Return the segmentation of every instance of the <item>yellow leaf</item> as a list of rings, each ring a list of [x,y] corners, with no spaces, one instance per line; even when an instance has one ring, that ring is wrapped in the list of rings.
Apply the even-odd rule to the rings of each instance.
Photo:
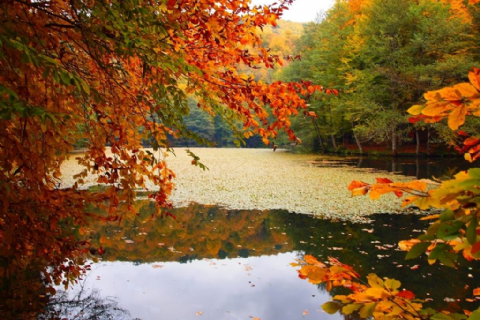
[[[403,201],[401,206],[403,207],[407,206],[411,204],[417,199],[420,197],[417,196],[409,196],[405,198],[404,201]]]
[[[420,240],[416,239],[413,239],[409,240],[403,240],[398,243],[399,249],[403,251],[408,251],[416,244],[420,242]]]
[[[406,111],[409,113],[413,115],[420,115],[422,110],[426,107],[423,105],[415,105],[411,107]]]
[[[377,287],[373,288],[368,288],[365,292],[365,293],[373,298],[380,299],[384,299],[390,296],[391,294],[388,293],[385,289]]]
[[[398,288],[400,288],[401,284],[401,282],[397,280],[393,279],[386,279],[384,283],[386,288],[390,290],[393,294],[396,294]]]
[[[472,85],[468,83],[461,83],[456,85],[452,88],[458,93],[456,94],[460,94],[462,98],[470,98],[475,96],[478,95],[478,92],[476,88]]]
[[[462,104],[453,109],[448,118],[448,126],[453,130],[457,130],[460,126],[464,124],[465,120],[466,110],[466,104]]]
[[[423,181],[421,181],[415,180],[417,181],[412,181],[405,184],[405,187],[416,190],[422,191],[426,191],[427,189],[427,183]]]
[[[342,313],[346,315],[348,315],[361,308],[362,306],[362,304],[348,304],[342,308]]]
[[[363,188],[358,188],[351,190],[352,194],[352,198],[354,196],[366,195],[368,193],[368,189],[365,187],[361,187]]]
[[[359,312],[362,319],[366,319],[372,316],[374,311],[377,304],[376,302],[370,302],[372,303],[367,303],[363,306],[361,308]]]
[[[343,303],[343,304],[347,304],[352,302],[352,300],[348,297],[345,295],[337,295],[332,298],[335,300],[337,300]]]
[[[428,103],[421,113],[424,115],[431,116],[437,116],[442,115],[445,111],[453,109],[452,108],[449,102],[445,101],[436,101]]]
[[[434,215],[429,215],[421,218],[420,220],[433,220],[438,219],[440,215],[438,214],[432,214]]]
[[[480,91],[480,69],[478,68],[472,68],[472,69],[469,73],[468,77],[471,83],[476,89]]]
[[[307,262],[309,264],[314,264],[318,263],[318,261],[314,256],[310,255],[305,255],[304,258],[305,262]]]
[[[375,274],[372,273],[367,276],[368,282],[369,285],[373,288],[384,288],[384,284],[382,279],[381,279]]]
[[[307,277],[311,283],[320,283],[323,281],[324,277],[327,272],[327,269],[324,269],[316,266],[308,265],[304,265],[306,266],[302,266],[302,267],[299,271],[300,274]]]
[[[465,153],[464,158],[471,163],[473,162],[472,155],[469,153]]]

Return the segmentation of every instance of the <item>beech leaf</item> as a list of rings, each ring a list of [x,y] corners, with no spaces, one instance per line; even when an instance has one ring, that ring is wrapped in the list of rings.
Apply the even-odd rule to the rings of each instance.
[[[334,314],[339,311],[342,307],[341,305],[335,302],[331,301],[330,301],[328,302],[327,302],[322,305],[322,309],[329,314]]]

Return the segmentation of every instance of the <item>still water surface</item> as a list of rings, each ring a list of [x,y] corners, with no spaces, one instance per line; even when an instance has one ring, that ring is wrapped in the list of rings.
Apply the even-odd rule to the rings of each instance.
[[[322,311],[320,306],[338,292],[328,293],[324,289],[299,278],[295,269],[288,264],[308,253],[324,260],[330,256],[353,266],[364,276],[371,272],[400,280],[403,288],[411,289],[420,298],[428,299],[430,306],[455,310],[466,308],[472,310],[479,307],[479,303],[464,300],[472,297],[472,290],[480,286],[479,264],[461,262],[456,270],[437,264],[430,267],[424,258],[404,261],[405,253],[398,250],[397,245],[399,240],[412,238],[422,234],[428,224],[415,215],[375,215],[369,224],[355,224],[347,222],[334,222],[280,210],[263,211],[253,210],[228,210],[216,207],[192,204],[188,207],[172,210],[175,219],[170,217],[148,221],[154,206],[150,201],[139,201],[136,206],[141,215],[118,224],[92,226],[90,233],[93,247],[103,246],[106,250],[100,262],[94,264],[91,272],[82,284],[84,290],[99,289],[102,297],[113,296],[118,302],[118,306],[128,311],[131,318],[148,319],[286,319],[340,319],[340,315],[328,315]],[[72,292],[80,290],[78,285]]]

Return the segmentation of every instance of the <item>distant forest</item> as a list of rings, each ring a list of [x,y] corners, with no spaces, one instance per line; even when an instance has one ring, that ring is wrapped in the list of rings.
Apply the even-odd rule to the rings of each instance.
[[[285,21],[280,21],[277,27],[269,27],[259,31],[262,36],[264,48],[270,48],[270,53],[281,55],[286,63],[273,69],[261,68],[249,70],[240,70],[244,75],[266,83],[277,81],[290,82],[304,80],[339,90],[339,95],[316,93],[308,100],[309,110],[317,114],[316,118],[300,115],[292,119],[292,126],[303,143],[297,149],[309,152],[349,152],[366,153],[372,145],[386,153],[395,155],[407,148],[413,153],[424,154],[433,152],[433,145],[446,147],[455,144],[456,136],[447,126],[446,121],[435,123],[411,123],[406,110],[413,105],[424,103],[423,93],[466,80],[466,75],[471,67],[480,65],[480,7],[479,3],[472,5],[460,0],[447,1],[427,0],[338,0],[328,12],[319,13],[316,22],[304,24]],[[186,127],[206,140],[187,138],[174,142],[178,146],[198,146],[206,143],[218,147],[266,147],[259,137],[243,138],[241,121],[236,126],[238,133],[230,129],[226,122],[233,121],[228,115],[217,114],[212,116],[195,107],[197,101],[189,100],[190,113],[184,120]],[[470,118],[462,129],[469,135],[478,135],[480,130],[479,120]],[[286,148],[292,144],[280,131],[277,139],[271,143]],[[287,57],[298,57],[292,62],[287,62]]]

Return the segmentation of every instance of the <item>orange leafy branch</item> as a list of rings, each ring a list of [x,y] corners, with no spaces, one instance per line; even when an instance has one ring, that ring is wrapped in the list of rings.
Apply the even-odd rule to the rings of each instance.
[[[404,199],[402,206],[415,205],[424,210],[431,208],[444,210],[441,214],[425,217],[434,221],[427,230],[426,234],[412,240],[399,242],[400,248],[408,251],[407,259],[416,258],[426,251],[430,264],[438,260],[448,266],[454,266],[457,258],[456,254],[461,252],[467,260],[480,259],[480,187],[480,169],[475,168],[459,173],[452,179],[444,181],[435,189],[427,191],[427,184],[422,181],[415,181],[404,183],[395,183],[388,179],[378,177],[376,185],[357,181],[353,181],[349,186],[352,196],[365,195],[370,192],[370,198],[375,199],[387,193],[392,192],[398,197],[406,193],[412,194]]]
[[[415,201],[429,196],[427,189],[427,183],[423,181],[415,181],[404,183],[396,183],[386,178],[376,178],[377,182],[376,184],[370,184],[359,181],[352,181],[348,187],[348,190],[352,191],[352,196],[365,195],[370,191],[370,199],[375,200],[386,193],[393,192],[398,197],[402,197],[404,193],[412,194],[412,196],[406,198],[401,206],[405,206]]]
[[[438,311],[428,308],[424,308],[423,301],[417,298],[414,293],[408,290],[400,290],[402,284],[398,280],[386,278],[382,279],[373,273],[367,276],[367,283],[360,280],[360,276],[354,271],[352,267],[341,263],[337,260],[330,257],[328,262],[322,263],[312,256],[307,255],[292,266],[301,267],[298,271],[300,278],[305,279],[314,284],[326,283],[328,292],[335,287],[343,287],[349,289],[352,293],[345,295],[335,295],[333,300],[322,305],[323,310],[330,314],[338,312],[344,315],[357,314],[363,319],[371,318],[378,319],[406,319],[411,320],[426,319],[465,320],[469,314],[471,320],[475,319],[472,313],[467,311],[465,314],[451,313],[447,311]],[[479,293],[476,288],[474,295]]]
[[[452,130],[456,130],[464,124],[466,115],[480,116],[480,69],[473,67],[469,74],[470,83],[463,83],[435,91],[425,93],[424,97],[427,101],[425,105],[416,105],[410,108],[408,112],[413,115],[410,122],[422,121],[429,122],[438,122],[445,118],[448,118],[448,125]]]

